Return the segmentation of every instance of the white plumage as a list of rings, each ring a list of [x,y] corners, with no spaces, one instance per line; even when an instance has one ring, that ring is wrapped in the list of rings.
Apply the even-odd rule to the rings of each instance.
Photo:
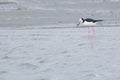
[[[96,24],[96,23],[84,21],[86,22],[82,23],[84,26],[90,26],[88,27],[92,26],[95,26]]]
[[[93,35],[95,35],[95,31],[93,27],[94,26],[95,26],[97,22],[104,21],[102,20],[96,20],[89,18],[85,18],[87,19],[80,18],[79,21],[80,22],[76,25],[80,26],[78,25],[81,24],[84,26],[88,27],[88,32],[89,34],[92,30]]]

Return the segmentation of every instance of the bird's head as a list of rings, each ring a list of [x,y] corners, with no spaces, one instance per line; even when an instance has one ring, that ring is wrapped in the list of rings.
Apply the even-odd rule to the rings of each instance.
[[[77,24],[78,27],[80,24],[81,23],[85,22],[84,21],[84,19],[82,18],[80,18]]]

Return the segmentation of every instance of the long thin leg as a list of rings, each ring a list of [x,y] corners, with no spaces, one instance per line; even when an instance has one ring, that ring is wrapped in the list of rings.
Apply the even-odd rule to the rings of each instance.
[[[94,36],[95,36],[95,30],[92,26],[91,28]]]
[[[90,32],[90,27],[88,27],[88,35]]]
[[[88,34],[89,36],[91,31],[92,33],[92,35],[95,36],[95,29],[93,27],[89,26],[88,27]]]

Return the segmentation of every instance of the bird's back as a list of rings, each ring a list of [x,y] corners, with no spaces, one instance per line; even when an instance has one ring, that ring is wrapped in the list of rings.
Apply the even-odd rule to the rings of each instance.
[[[83,20],[86,20],[84,21],[91,22],[99,22],[104,20],[96,20],[89,18],[87,18]]]
[[[87,18],[83,20],[86,20],[84,21],[90,22],[94,22],[96,20],[89,18]]]

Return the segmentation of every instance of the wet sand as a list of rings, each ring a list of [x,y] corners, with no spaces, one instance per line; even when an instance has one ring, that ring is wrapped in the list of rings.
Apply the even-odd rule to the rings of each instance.
[[[8,7],[8,10],[4,9],[1,9],[0,14],[0,25],[4,27],[5,26],[15,26],[19,27],[23,26],[40,25],[47,25],[62,24],[75,23],[77,22],[79,18],[84,17],[84,18],[88,17],[96,19],[102,19],[109,24],[109,23],[113,24],[118,23],[120,22],[120,12],[119,8],[120,6],[120,2],[107,2],[91,3],[85,2],[87,3],[80,2],[78,1],[69,3],[71,2],[69,2],[60,1],[57,3],[56,2],[56,7],[54,7],[55,5],[54,3],[54,6],[50,5],[50,7],[46,8],[46,6],[42,8],[40,7],[39,6],[36,10],[36,7],[32,7],[32,3],[30,7],[23,7],[25,8],[18,7],[18,4],[17,4],[15,9],[9,9]],[[57,4],[59,3],[59,5],[57,5]],[[59,2],[61,2],[60,4]],[[12,6],[11,4],[10,6]],[[14,6],[15,8],[15,5]],[[19,9],[20,8],[22,9]]]
[[[59,0],[43,0],[45,1],[40,0],[36,2],[38,0],[30,0],[29,4],[25,5],[27,0],[24,2],[24,0],[16,1],[17,5],[16,4],[8,5],[2,5],[3,9],[0,10],[0,80],[120,80],[120,52],[120,38],[119,33],[120,35],[120,29],[119,24],[120,26],[119,4],[120,2],[93,2],[95,3],[87,2],[83,2],[76,0],[65,1],[63,0],[56,2]],[[94,36],[90,34],[88,36],[87,28],[77,27],[76,28],[76,23],[80,17],[90,17],[96,19],[103,19],[103,22],[94,27],[96,31],[96,35]],[[36,3],[41,2],[41,7]],[[46,3],[46,5],[42,5],[42,2]],[[24,4],[20,2],[23,1]],[[14,5],[14,8],[10,9],[12,8]],[[11,6],[10,8],[8,6]]]

